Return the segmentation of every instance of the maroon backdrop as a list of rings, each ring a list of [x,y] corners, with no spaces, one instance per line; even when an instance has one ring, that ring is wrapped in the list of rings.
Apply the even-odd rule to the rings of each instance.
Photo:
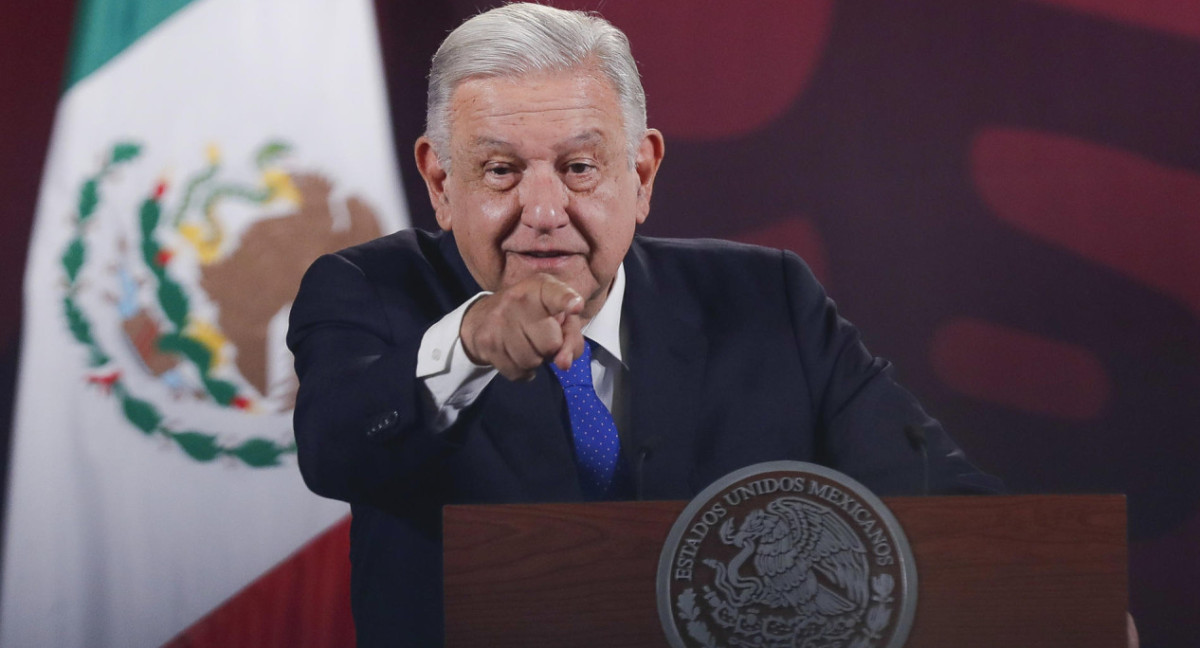
[[[1200,5],[1179,0],[763,0],[742,4],[688,0],[582,0],[558,5],[600,9],[629,34],[646,80],[651,124],[664,131],[669,146],[645,233],[672,236],[716,236],[792,248],[807,258],[874,351],[897,362],[901,377],[978,461],[1020,492],[1123,492],[1129,494],[1132,604],[1147,648],[1200,645],[1200,336]],[[0,415],[6,415],[15,360],[21,268],[67,39],[70,3],[59,0],[0,9],[0,35],[5,43],[0,129],[4,155],[0,188]],[[434,221],[410,159],[411,142],[422,129],[426,61],[446,31],[489,2],[377,0],[397,144],[415,225],[432,228]]]

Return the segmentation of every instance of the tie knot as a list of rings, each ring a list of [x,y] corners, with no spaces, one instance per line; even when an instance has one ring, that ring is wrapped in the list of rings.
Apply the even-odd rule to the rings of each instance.
[[[582,355],[574,361],[568,370],[564,371],[552,363],[549,365],[551,369],[558,378],[563,388],[584,386],[591,387],[593,383],[590,364],[592,355],[591,349],[593,342],[587,339]]]

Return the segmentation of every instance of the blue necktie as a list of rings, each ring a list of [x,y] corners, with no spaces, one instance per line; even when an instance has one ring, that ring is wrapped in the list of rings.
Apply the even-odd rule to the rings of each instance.
[[[581,357],[576,360],[566,372],[552,363],[549,365],[563,387],[574,439],[576,456],[581,475],[581,484],[586,497],[597,500],[607,494],[617,468],[620,451],[619,438],[613,417],[596,393],[593,385],[591,369],[592,341],[588,340]]]

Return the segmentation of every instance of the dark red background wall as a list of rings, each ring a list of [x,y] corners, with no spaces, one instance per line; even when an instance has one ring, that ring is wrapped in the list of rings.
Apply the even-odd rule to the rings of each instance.
[[[584,0],[557,5],[601,9],[630,35],[648,87],[651,123],[667,134],[667,155],[646,234],[724,237],[794,249],[807,258],[874,351],[897,362],[902,382],[913,389],[982,466],[1004,477],[1017,492],[1123,492],[1129,494],[1132,604],[1146,647],[1200,646],[1200,309],[1200,5],[1190,2],[1117,0],[758,0],[751,2]],[[70,2],[58,0],[0,9],[0,42],[5,42],[0,119],[0,420],[6,420],[17,347],[20,275],[69,30]],[[421,130],[427,60],[444,33],[487,2],[377,0],[397,142],[416,226],[433,227],[410,157],[411,142]]]
[[[74,4],[68,0],[48,0],[42,3],[0,3],[0,484],[6,484],[13,391],[17,367],[21,313],[21,289],[28,244],[45,155],[62,80]]]

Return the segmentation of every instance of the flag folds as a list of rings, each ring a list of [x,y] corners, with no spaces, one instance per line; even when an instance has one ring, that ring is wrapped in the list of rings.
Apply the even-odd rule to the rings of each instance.
[[[296,382],[283,340],[288,309],[304,269],[317,256],[407,225],[393,151],[372,7],[368,0],[94,0],[80,3],[65,94],[60,103],[42,184],[24,287],[24,329],[7,511],[0,618],[0,646],[160,646],[347,514],[345,505],[319,499],[305,490],[296,467],[291,421]]]

